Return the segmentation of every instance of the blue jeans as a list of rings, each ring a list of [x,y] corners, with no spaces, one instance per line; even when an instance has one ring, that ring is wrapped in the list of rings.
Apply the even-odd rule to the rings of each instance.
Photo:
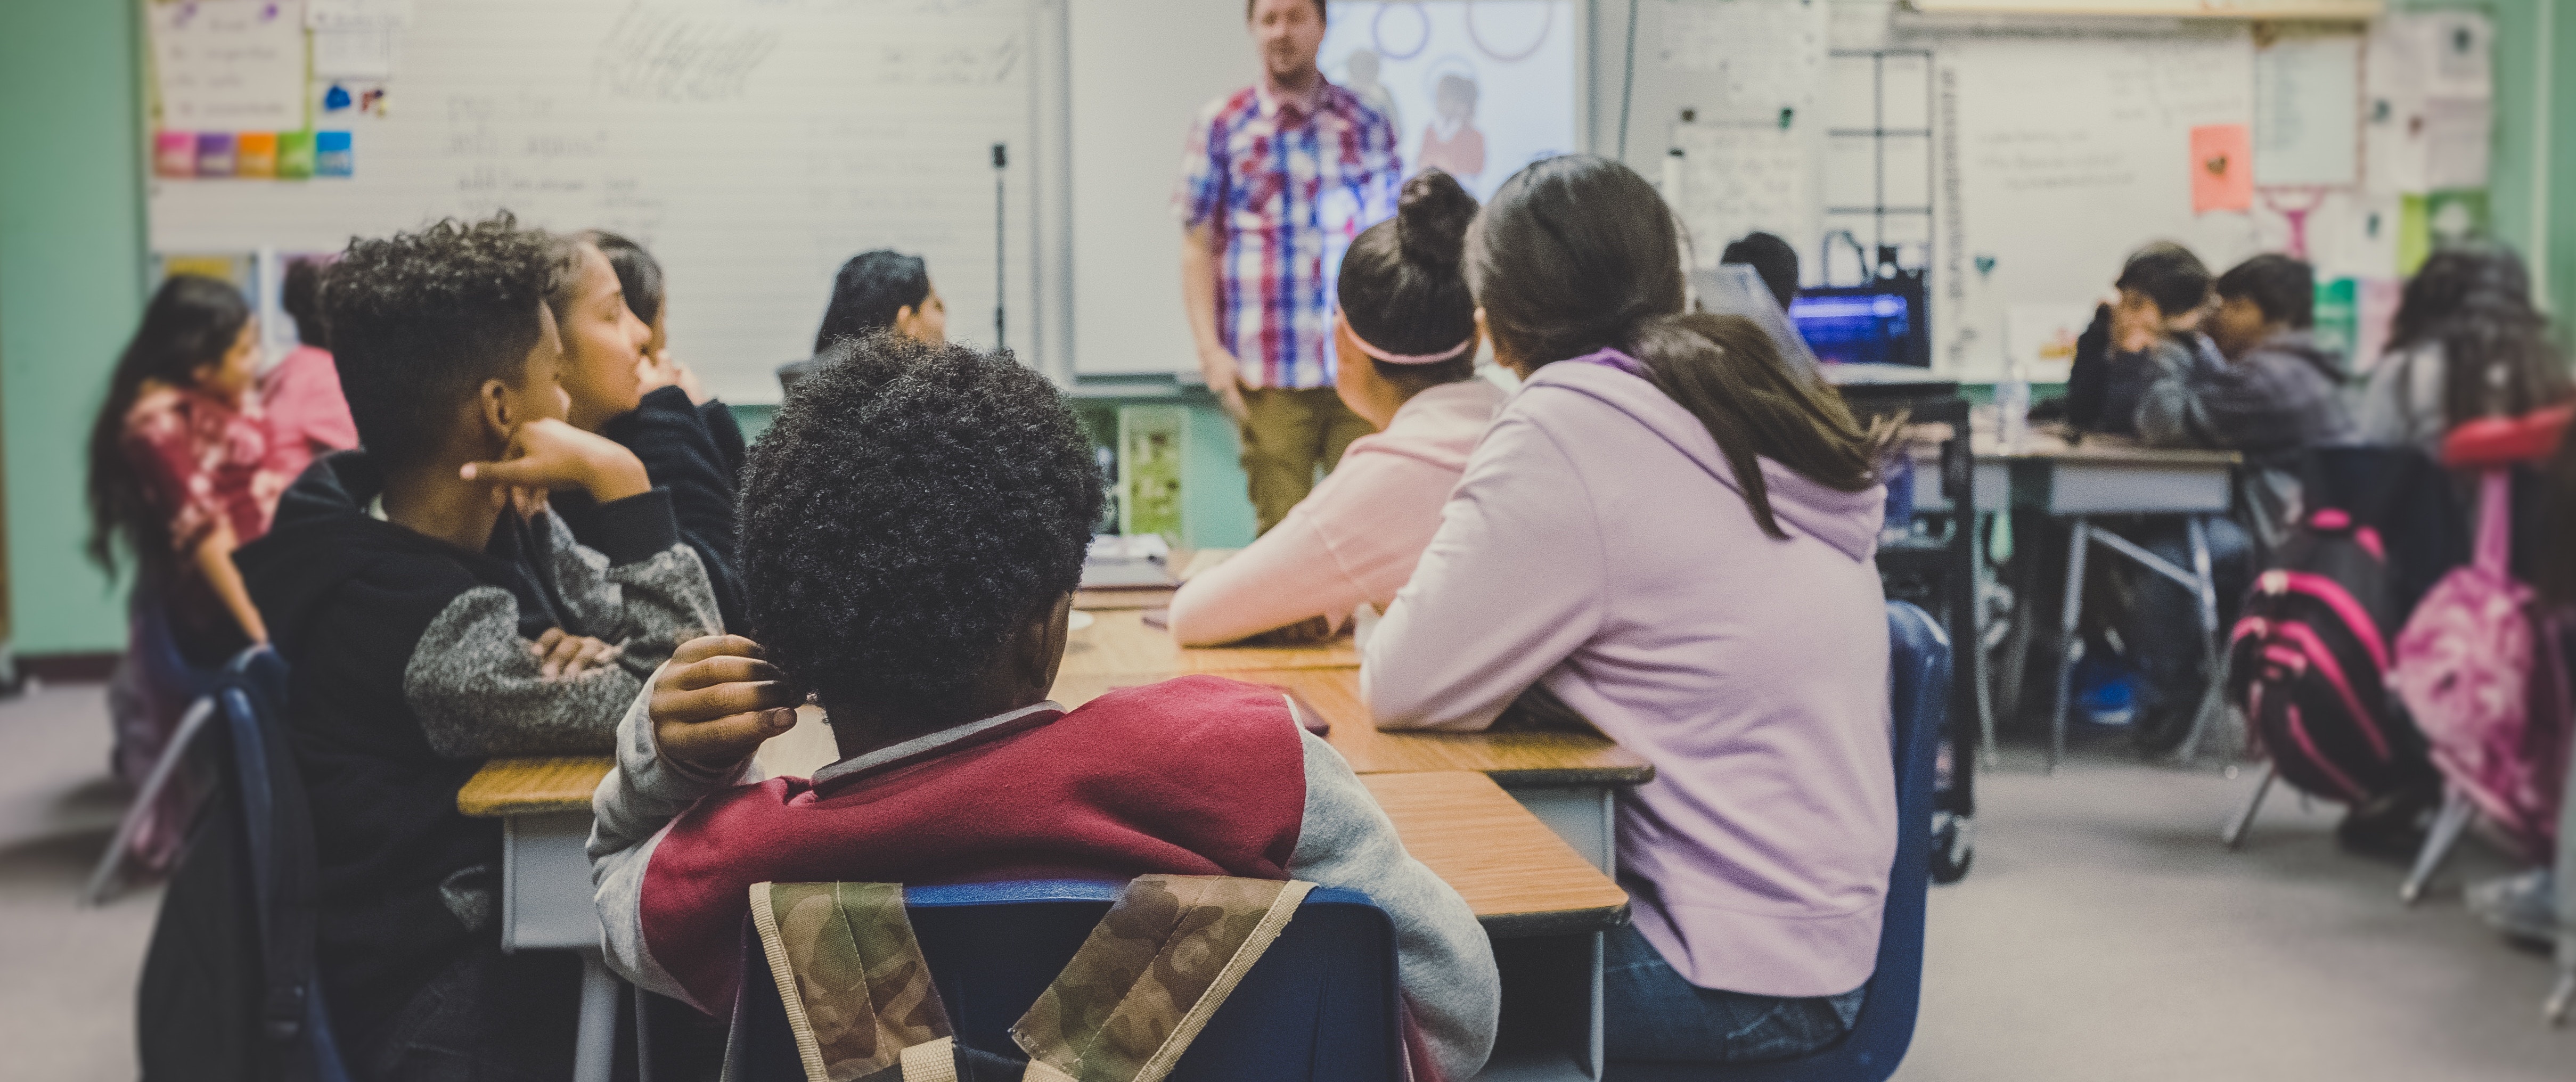
[[[1606,935],[1604,990],[1605,1054],[1612,1059],[1691,1063],[1751,1063],[1800,1057],[1828,1048],[1847,1035],[1865,999],[1866,986],[1837,996],[1802,998],[1773,997],[1697,987],[1677,973],[1632,924],[1612,931]]]

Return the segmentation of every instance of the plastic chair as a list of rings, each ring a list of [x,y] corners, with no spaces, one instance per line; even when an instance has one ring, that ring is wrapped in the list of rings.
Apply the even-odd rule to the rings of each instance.
[[[1927,613],[1906,601],[1887,603],[1890,638],[1890,684],[1899,817],[1898,842],[1883,919],[1881,944],[1865,1002],[1851,1032],[1835,1046],[1807,1057],[1754,1064],[1679,1064],[1613,1060],[1606,1065],[1603,1082],[1880,1082],[1893,1074],[1911,1043],[1920,1001],[1936,761],[1952,676],[1949,639]]]
[[[160,753],[147,772],[82,891],[81,901],[90,906],[104,905],[122,882],[125,865],[132,858],[136,835],[160,812],[164,795],[188,757],[197,739],[208,730],[215,706],[210,692],[221,670],[191,666],[181,652],[159,592],[147,584],[138,587],[130,606],[129,650],[118,679],[134,684],[111,683],[112,702],[121,688],[142,701],[126,701],[118,710],[154,710],[163,695],[189,703],[163,742]],[[120,714],[119,748],[128,737]]]
[[[1283,934],[1250,970],[1167,1077],[1174,1082],[1396,1082],[1404,1072],[1393,928],[1385,913],[1357,891],[1318,888],[1309,895]],[[905,893],[908,916],[959,1041],[970,1048],[1022,1059],[1008,1030],[1044,992],[1116,899],[1120,883],[1086,881],[1025,881],[910,888]],[[756,938],[747,935],[726,1075],[735,1082],[803,1082],[806,1076],[766,958]]]

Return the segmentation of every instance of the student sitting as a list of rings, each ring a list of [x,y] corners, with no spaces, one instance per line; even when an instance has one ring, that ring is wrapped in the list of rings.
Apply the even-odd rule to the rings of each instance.
[[[115,771],[128,785],[141,785],[204,683],[232,654],[269,637],[231,559],[238,545],[263,535],[286,478],[270,466],[268,437],[256,399],[248,395],[257,367],[259,333],[249,305],[232,284],[201,276],[173,275],[157,289],[114,371],[88,443],[89,556],[112,574],[122,548],[138,566],[129,626],[129,649],[111,684]],[[185,831],[189,802],[181,789],[171,789],[143,818],[131,852],[145,868],[160,870],[176,855]]]
[[[327,342],[327,325],[320,307],[320,291],[325,265],[315,258],[290,261],[283,276],[280,300],[285,311],[294,321],[300,344],[261,377],[260,393],[270,432],[270,468],[291,482],[318,456],[357,447],[357,433],[342,393]]]
[[[2067,419],[2079,430],[2127,436],[2137,435],[2137,413],[2146,391],[2164,372],[2184,369],[2197,359],[2215,363],[2214,348],[2197,332],[2211,293],[2210,273],[2195,255],[2178,245],[2160,241],[2142,248],[2128,259],[2115,283],[2119,303],[2098,310],[2094,326],[2081,338],[2067,386]]]
[[[2565,361],[2551,338],[2548,318],[2533,306],[2528,272],[2519,256],[2500,245],[2449,248],[2433,253],[2408,283],[2391,326],[2389,343],[2362,392],[2357,418],[2362,440],[2382,444],[2415,443],[2437,457],[2442,436],[2464,421],[2486,416],[2515,416],[2569,399],[2572,392]]]
[[[1505,396],[1499,387],[1474,373],[1475,304],[1459,268],[1465,233],[1477,210],[1475,200],[1453,179],[1435,168],[1407,181],[1396,217],[1363,231],[1344,258],[1339,279],[1338,356],[1367,361],[1343,364],[1336,388],[1343,402],[1381,431],[1353,442],[1339,465],[1275,527],[1242,552],[1184,585],[1170,606],[1170,631],[1183,645],[1209,645],[1312,621],[1317,630],[1337,629],[1361,603],[1384,609],[1414,570],[1471,450]]]
[[[1734,1062],[1800,1056],[1848,1033],[1873,970],[1897,832],[1888,693],[1888,635],[1874,549],[1886,501],[1873,470],[1879,451],[1822,381],[1787,364],[1762,329],[1740,317],[1687,315],[1676,221],[1651,186],[1621,163],[1577,154],[1531,164],[1501,187],[1472,231],[1466,262],[1497,357],[1526,378],[1475,450],[1427,553],[1364,650],[1363,693],[1381,728],[1480,731],[1524,691],[1566,705],[1655,766],[1655,778],[1620,801],[1617,866],[1633,901],[1633,925],[1609,933],[1604,1015],[1611,1057],[1687,1062]]]
[[[727,628],[741,627],[741,589],[734,561],[736,481],[744,455],[741,435],[725,405],[706,396],[692,373],[657,346],[663,303],[661,270],[642,249],[623,237],[595,231],[576,235],[547,299],[563,341],[563,384],[570,397],[567,419],[573,426],[605,436],[635,453],[654,486],[668,490],[683,540],[699,556]],[[577,491],[560,494],[552,506],[580,542],[591,544],[600,524],[597,502]]]
[[[493,755],[595,754],[609,749],[616,720],[675,642],[707,634],[718,620],[697,556],[680,542],[668,492],[651,488],[642,464],[620,445],[565,424],[560,339],[544,299],[558,244],[503,217],[354,243],[334,268],[325,301],[341,380],[364,447],[324,458],[287,493],[271,532],[236,557],[292,674],[286,716],[311,804],[318,869],[317,959],[343,1049],[358,1077],[560,1079],[570,1075],[579,964],[567,955],[502,953],[498,940],[501,822],[461,816],[456,791]],[[577,545],[542,493],[579,489],[600,501],[596,549]]]
[[[2222,303],[2205,323],[2218,355],[2194,350],[2182,364],[2160,374],[2144,395],[2136,418],[2140,436],[2149,445],[2229,449],[2264,456],[2350,441],[2355,431],[2337,391],[2343,379],[2340,355],[2313,338],[2314,278],[2309,264],[2280,254],[2265,254],[2247,260],[2217,279],[2214,290]]]
[[[1788,312],[1797,295],[1800,279],[1800,260],[1795,248],[1777,235],[1756,230],[1728,244],[1721,253],[1720,264],[1741,264],[1751,266],[1777,300],[1783,312]]]
[[[790,390],[823,361],[833,344],[888,330],[919,341],[936,344],[946,341],[945,305],[930,281],[923,258],[877,249],[851,258],[838,270],[829,303],[816,336],[813,358],[781,365],[777,372],[783,389]]]
[[[688,643],[633,705],[619,731],[616,768],[597,791],[591,853],[609,964],[639,986],[721,1013],[733,1004],[751,884],[764,881],[953,882],[1167,873],[1301,879],[1365,892],[1393,918],[1417,1077],[1467,1079],[1486,1058],[1497,1025],[1498,978],[1488,942],[1461,898],[1405,852],[1386,818],[1335,751],[1303,730],[1279,692],[1200,675],[1110,693],[1070,713],[1046,699],[1066,646],[1068,606],[1104,496],[1088,443],[1057,389],[1007,356],[880,335],[838,345],[788,400],[753,453],[746,485],[743,551],[749,613],[762,643],[736,638]],[[748,758],[764,739],[789,727],[806,688],[827,712],[843,758],[807,779],[756,779]]]

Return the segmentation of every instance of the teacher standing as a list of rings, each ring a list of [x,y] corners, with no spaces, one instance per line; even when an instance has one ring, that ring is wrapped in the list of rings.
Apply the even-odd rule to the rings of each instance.
[[[1246,475],[1260,530],[1269,531],[1314,486],[1317,468],[1329,471],[1352,440],[1374,429],[1340,402],[1335,391],[1332,300],[1341,256],[1358,232],[1392,214],[1402,176],[1393,126],[1354,93],[1325,81],[1316,63],[1325,30],[1325,0],[1246,0],[1246,19],[1263,66],[1259,81],[1202,109],[1191,131],[1175,205],[1186,231],[1181,255],[1183,288],[1202,375],[1238,426]]]

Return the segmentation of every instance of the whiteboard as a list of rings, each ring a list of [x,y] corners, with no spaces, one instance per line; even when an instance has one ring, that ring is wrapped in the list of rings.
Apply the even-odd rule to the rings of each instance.
[[[2019,34],[1968,35],[1944,40],[1937,46],[1941,199],[1933,289],[1935,367],[1965,379],[1993,379],[2001,370],[2012,309],[2081,307],[2106,294],[2127,253],[2153,240],[2182,242],[2217,272],[2260,250],[2255,222],[2249,213],[2192,210],[2188,147],[2193,126],[2252,121],[2254,49],[2246,28],[2177,26],[2152,35]]]
[[[776,402],[775,365],[807,355],[837,266],[856,252],[885,246],[925,256],[956,340],[993,345],[997,232],[992,144],[1014,148],[1002,242],[1014,347],[1035,345],[1036,192],[1030,150],[1037,104],[1031,0],[418,0],[401,45],[384,116],[316,123],[352,132],[355,176],[304,181],[151,179],[146,187],[150,245],[158,252],[325,251],[446,216],[480,217],[507,207],[529,223],[553,229],[609,228],[646,244],[668,272],[671,350],[728,401]]]

